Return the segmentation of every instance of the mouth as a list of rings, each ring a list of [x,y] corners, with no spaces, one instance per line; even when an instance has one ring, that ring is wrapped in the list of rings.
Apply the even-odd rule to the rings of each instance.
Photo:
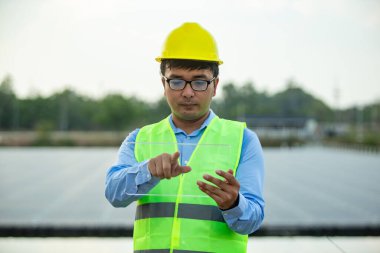
[[[197,104],[193,102],[183,102],[178,104],[181,106],[194,106]]]
[[[195,103],[190,103],[190,102],[188,103],[181,103],[180,102],[179,107],[186,111],[193,111],[197,109],[195,108],[197,108]]]

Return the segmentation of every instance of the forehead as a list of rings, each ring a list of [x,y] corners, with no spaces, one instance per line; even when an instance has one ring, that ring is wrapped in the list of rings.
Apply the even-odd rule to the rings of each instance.
[[[180,77],[185,79],[187,78],[188,79],[194,77],[199,77],[212,78],[212,71],[209,69],[200,69],[192,70],[180,68],[166,68],[165,71],[165,76],[170,77]]]

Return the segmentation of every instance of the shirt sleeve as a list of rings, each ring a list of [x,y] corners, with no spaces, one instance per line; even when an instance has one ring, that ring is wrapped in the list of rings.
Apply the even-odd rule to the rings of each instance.
[[[159,178],[153,177],[148,168],[148,161],[138,162],[137,161],[134,154],[134,145],[139,129],[137,129],[129,134],[122,144],[118,153],[118,159],[115,165],[108,169],[106,178],[105,191],[105,195],[108,201],[115,207],[125,207],[134,201],[140,198],[142,194],[146,194],[159,182]]]
[[[237,170],[236,177],[240,184],[239,201],[238,205],[231,209],[223,211],[222,212],[224,218],[229,227],[236,232],[242,234],[250,234],[257,230],[261,225],[264,218],[264,208],[265,204],[263,196],[264,166],[262,147],[256,134],[252,131],[246,128],[244,132],[241,156]]]

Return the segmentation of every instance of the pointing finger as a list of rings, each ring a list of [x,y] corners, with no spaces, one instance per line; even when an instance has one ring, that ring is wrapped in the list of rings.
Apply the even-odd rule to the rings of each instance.
[[[182,173],[187,173],[191,171],[191,167],[189,166],[179,166],[180,169]]]
[[[180,153],[177,151],[171,155],[171,160],[172,164],[174,164],[178,162],[178,157],[179,159]]]
[[[179,175],[183,173],[187,173],[191,171],[191,167],[189,166],[181,166],[177,165],[174,169],[172,175],[173,177],[174,175],[174,177]]]

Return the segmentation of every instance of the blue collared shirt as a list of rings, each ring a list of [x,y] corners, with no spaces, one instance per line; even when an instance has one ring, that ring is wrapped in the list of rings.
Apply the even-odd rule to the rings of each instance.
[[[236,232],[242,234],[249,234],[258,229],[262,222],[264,217],[264,204],[263,191],[264,169],[263,154],[261,145],[257,136],[254,132],[246,128],[244,132],[241,155],[235,178],[240,182],[239,201],[237,206],[228,210],[222,211],[223,217],[230,228]],[[156,185],[160,182],[160,179],[151,175],[148,168],[148,161],[137,163],[134,153],[134,145],[139,129],[136,129],[128,135],[122,144],[119,150],[117,163],[108,170],[106,181],[106,188],[105,193],[108,200],[114,207],[124,207],[141,197],[137,194],[146,194]],[[179,145],[180,159],[181,164],[186,165],[194,149],[195,145],[199,141],[206,128],[215,116],[211,110],[209,115],[200,128],[189,134],[174,125],[171,115],[169,118],[170,124],[175,134],[178,143],[190,143],[194,145]]]

